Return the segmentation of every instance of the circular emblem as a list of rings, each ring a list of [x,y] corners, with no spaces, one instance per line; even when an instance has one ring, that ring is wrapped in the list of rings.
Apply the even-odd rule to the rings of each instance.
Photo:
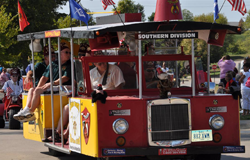
[[[117,107],[120,108],[122,107],[122,104],[121,103],[117,103]]]
[[[213,100],[213,104],[216,105],[218,104],[218,101],[217,100]]]

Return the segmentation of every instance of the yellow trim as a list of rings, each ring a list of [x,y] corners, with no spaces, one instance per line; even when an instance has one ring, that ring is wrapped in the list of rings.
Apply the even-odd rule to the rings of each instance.
[[[102,14],[111,13],[115,13],[117,11],[109,11],[107,12],[87,12],[87,14]]]
[[[97,111],[97,107],[96,103],[92,103],[91,99],[82,99],[82,97],[80,102],[81,106],[81,113],[83,112],[86,107],[87,109],[90,114],[90,119],[89,136],[88,143],[86,144],[83,132],[83,128],[82,123],[83,119],[81,114],[81,153],[86,155],[94,157],[98,157],[98,147],[99,149],[98,140],[98,122]]]

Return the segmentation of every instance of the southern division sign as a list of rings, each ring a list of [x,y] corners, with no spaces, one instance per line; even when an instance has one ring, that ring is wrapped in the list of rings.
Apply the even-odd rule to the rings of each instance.
[[[135,39],[141,40],[154,39],[189,39],[198,38],[198,32],[179,32],[177,33],[147,33],[135,34]]]

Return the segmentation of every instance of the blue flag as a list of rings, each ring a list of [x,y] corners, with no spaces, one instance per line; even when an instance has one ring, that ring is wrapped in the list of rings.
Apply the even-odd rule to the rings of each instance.
[[[77,2],[74,1],[76,0],[71,0],[69,1],[70,5],[70,10],[71,18],[73,18],[83,21],[88,27],[88,22],[90,18],[90,17],[84,10]]]
[[[220,18],[219,17],[218,12],[219,14],[218,4],[217,0],[214,0],[214,22],[216,22],[216,19]]]

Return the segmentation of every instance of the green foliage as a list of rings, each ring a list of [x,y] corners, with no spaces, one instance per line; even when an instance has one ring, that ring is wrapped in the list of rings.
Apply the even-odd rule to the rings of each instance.
[[[183,17],[183,21],[193,21],[193,20],[194,16],[193,18],[193,13],[186,9],[183,9],[182,12]]]
[[[148,17],[148,21],[154,21],[155,12],[151,12],[153,13]]]
[[[135,2],[131,0],[119,0],[118,4],[117,11],[120,11],[120,13],[138,13],[138,9],[140,14],[141,12],[142,16],[142,21],[145,21],[145,17],[144,8],[141,4],[137,3],[139,4],[135,4]],[[115,11],[115,9],[112,10]]]
[[[211,45],[210,50],[210,62],[212,63],[216,63],[223,55],[227,55],[229,53],[237,54],[241,54],[245,52],[244,51],[241,46],[241,44],[236,42],[234,37],[236,36],[234,35],[226,35],[226,36],[223,47],[219,47],[214,45]],[[205,41],[198,39],[197,38],[194,42],[195,46],[194,47],[195,56],[201,57],[201,59],[203,63],[203,69],[206,70],[207,70],[207,44]],[[213,13],[208,13],[210,14],[204,14],[197,16],[194,17],[194,21],[207,22],[213,22]],[[187,54],[191,54],[191,40],[186,39],[182,41],[181,45],[184,46],[184,53]],[[223,14],[219,14],[219,19],[217,19],[217,23],[222,24],[227,24],[227,19]]]

